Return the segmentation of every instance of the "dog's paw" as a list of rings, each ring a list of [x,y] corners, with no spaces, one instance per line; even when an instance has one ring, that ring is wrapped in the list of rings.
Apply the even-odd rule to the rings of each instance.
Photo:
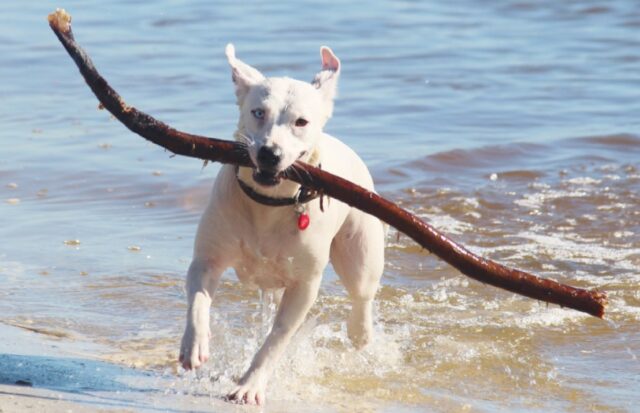
[[[192,329],[187,329],[184,334],[182,339],[179,360],[185,370],[189,370],[197,368],[209,360],[209,346],[210,332],[197,333]]]
[[[259,405],[264,405],[265,401],[265,386],[258,380],[241,380],[240,384],[230,393],[226,396],[226,400],[240,404]]]
[[[356,350],[360,350],[367,346],[371,341],[373,335],[371,331],[358,328],[352,328],[348,330],[348,336],[352,344]]]
[[[352,311],[352,312],[347,322],[347,330],[348,336],[354,347],[358,350],[360,350],[368,345],[372,341],[373,333],[373,327],[370,315],[370,313],[364,312]]]

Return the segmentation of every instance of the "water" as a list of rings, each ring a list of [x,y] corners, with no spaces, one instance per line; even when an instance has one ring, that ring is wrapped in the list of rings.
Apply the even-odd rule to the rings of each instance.
[[[45,15],[58,5],[72,13],[76,37],[91,55],[100,70],[127,101],[182,130],[224,138],[231,137],[237,115],[223,46],[234,41],[238,56],[269,74],[311,79],[319,67],[318,46],[328,43],[344,63],[339,98],[328,131],[344,140],[367,161],[381,194],[412,210],[475,251],[501,262],[581,287],[604,289],[611,296],[607,322],[514,295],[471,281],[392,231],[387,250],[387,266],[376,308],[376,341],[363,352],[354,352],[347,341],[344,322],[348,307],[345,293],[331,269],[327,270],[319,300],[277,371],[267,396],[272,400],[321,406],[332,411],[634,411],[640,390],[640,295],[637,288],[640,278],[640,6],[636,1],[503,2],[380,2],[361,5],[350,2],[150,2],[114,1],[106,5],[75,0],[64,2],[3,2],[0,9],[6,17],[0,32],[0,230],[0,320],[67,342],[87,343],[100,359],[174,375],[175,387],[158,391],[202,392],[219,398],[247,365],[264,335],[270,308],[255,291],[239,285],[232,274],[226,275],[214,304],[212,360],[198,377],[174,371],[185,308],[183,284],[197,222],[218,167],[173,157],[133,135],[102,111],[46,24]]]

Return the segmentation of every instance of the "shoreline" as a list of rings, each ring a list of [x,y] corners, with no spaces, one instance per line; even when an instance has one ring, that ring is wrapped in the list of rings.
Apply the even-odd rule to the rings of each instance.
[[[176,376],[164,376],[156,372],[135,369],[100,360],[86,354],[91,344],[68,340],[52,339],[40,334],[0,322],[0,376],[0,413],[17,412],[116,412],[229,412],[248,411],[249,407],[230,404],[206,394],[178,394],[171,387],[180,378]],[[276,401],[271,407],[277,408],[280,403]]]

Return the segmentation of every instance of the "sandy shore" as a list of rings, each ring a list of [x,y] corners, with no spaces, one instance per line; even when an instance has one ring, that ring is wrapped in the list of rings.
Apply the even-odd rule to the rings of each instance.
[[[176,412],[240,412],[277,411],[314,411],[307,406],[295,406],[284,403],[270,402],[265,409],[230,404],[206,394],[187,395],[171,390],[177,378],[173,376],[163,376],[155,372],[137,370],[102,361],[90,355],[90,345],[66,340],[57,340],[20,328],[0,323],[0,413],[27,412]]]

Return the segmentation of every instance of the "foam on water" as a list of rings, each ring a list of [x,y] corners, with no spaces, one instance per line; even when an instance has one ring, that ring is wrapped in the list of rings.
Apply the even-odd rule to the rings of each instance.
[[[547,203],[556,199],[571,198],[580,198],[588,195],[587,191],[581,190],[568,191],[558,190],[544,190],[546,191],[529,194],[525,194],[522,199],[518,199],[513,202],[516,204],[533,210],[536,212]]]

